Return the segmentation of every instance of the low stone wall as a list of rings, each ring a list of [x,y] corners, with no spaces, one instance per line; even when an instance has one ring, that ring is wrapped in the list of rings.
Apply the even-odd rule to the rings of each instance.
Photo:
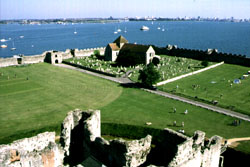
[[[39,135],[29,138],[27,138],[15,141],[13,143],[6,145],[0,145],[0,161],[1,167],[21,167],[25,166],[40,167],[53,167],[53,166],[57,167],[63,165],[63,152],[61,148],[55,142],[55,132],[44,132],[46,133],[37,134]]]
[[[0,67],[6,67],[11,66],[18,65],[18,63],[17,58],[0,58]]]
[[[157,83],[156,86],[158,86],[163,85],[167,83],[173,82],[180,79],[196,74],[203,72],[216,67],[221,65],[225,63],[224,62],[218,63],[202,69],[192,72],[191,72],[187,74],[186,74],[176,77]]]

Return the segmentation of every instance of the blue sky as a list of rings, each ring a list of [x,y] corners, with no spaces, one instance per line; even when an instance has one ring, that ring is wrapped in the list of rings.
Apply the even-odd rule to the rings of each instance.
[[[68,18],[77,18],[100,17],[107,17],[111,16],[116,17],[152,16],[159,17],[195,17],[199,16],[204,17],[212,17],[227,18],[232,16],[236,18],[250,18],[250,0],[0,0],[0,19],[29,19]]]

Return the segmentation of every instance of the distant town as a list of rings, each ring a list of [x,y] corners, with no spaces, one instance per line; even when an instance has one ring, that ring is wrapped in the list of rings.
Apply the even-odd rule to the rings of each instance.
[[[225,22],[250,22],[250,18],[246,19],[240,19],[232,17],[228,18],[219,18],[215,17],[211,18],[204,18],[199,16],[197,17],[179,17],[173,18],[153,17],[134,17],[128,18],[130,17],[120,18],[115,18],[111,16],[112,17],[106,18],[80,18],[76,19],[74,18],[70,18],[64,19],[66,18],[52,19],[26,19],[6,20],[0,20],[0,24],[32,24],[30,25],[38,24],[36,25],[43,24],[70,24],[89,23],[110,23],[114,22],[141,21],[206,21]]]

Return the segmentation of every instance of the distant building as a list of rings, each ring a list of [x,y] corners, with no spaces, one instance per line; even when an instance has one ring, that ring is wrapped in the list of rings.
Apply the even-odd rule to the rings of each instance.
[[[149,64],[155,56],[155,52],[152,46],[146,45],[130,44],[123,36],[119,36],[113,43],[109,43],[106,48],[105,53],[105,60],[108,61],[118,61],[123,62],[126,64],[124,65],[129,65],[129,63],[133,63],[130,65],[141,64]]]

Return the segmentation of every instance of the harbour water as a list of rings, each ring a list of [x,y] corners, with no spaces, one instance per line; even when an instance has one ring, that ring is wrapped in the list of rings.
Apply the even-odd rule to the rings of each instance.
[[[67,49],[79,48],[79,49],[100,47],[104,47],[109,43],[114,41],[119,35],[123,35],[130,43],[145,44],[152,44],[163,47],[169,44],[184,48],[205,50],[209,48],[217,48],[221,52],[245,55],[250,58],[250,23],[217,22],[206,22],[184,21],[162,21],[153,22],[147,21],[149,22],[130,22],[112,23],[104,24],[100,23],[70,24],[63,25],[59,24],[26,25],[12,24],[6,24],[0,25],[0,39],[6,39],[6,42],[0,42],[1,45],[7,45],[7,48],[0,48],[0,57],[11,57],[18,54],[31,55],[40,54],[48,50],[58,50],[63,51]],[[149,27],[149,31],[141,31],[140,29],[143,25]],[[121,29],[121,32],[114,33],[117,29]],[[14,47],[17,50],[10,50]]]

